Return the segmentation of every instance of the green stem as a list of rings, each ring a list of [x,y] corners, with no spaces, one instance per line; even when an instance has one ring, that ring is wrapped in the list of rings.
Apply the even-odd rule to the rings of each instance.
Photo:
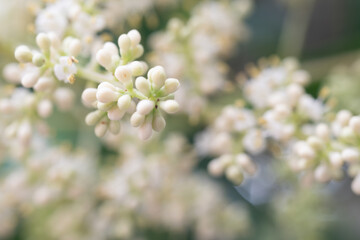
[[[98,83],[107,82],[111,83],[115,85],[119,85],[120,84],[111,77],[106,76],[102,74],[100,74],[94,71],[82,68],[78,68],[77,74],[76,74],[77,76],[86,80]]]

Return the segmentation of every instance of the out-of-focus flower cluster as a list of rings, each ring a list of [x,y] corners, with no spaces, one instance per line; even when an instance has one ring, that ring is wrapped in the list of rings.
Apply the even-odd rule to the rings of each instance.
[[[217,1],[206,1],[200,4],[193,10],[189,19],[185,22],[177,18],[171,19],[168,24],[166,30],[153,35],[150,41],[153,51],[150,57],[150,61],[164,66],[170,74],[182,80],[182,89],[177,93],[176,97],[182,107],[182,111],[188,114],[191,120],[196,121],[206,108],[207,102],[207,96],[216,94],[226,86],[228,76],[228,67],[224,61],[224,58],[232,53],[239,42],[243,41],[247,38],[248,34],[246,27],[242,23],[243,18],[250,12],[251,6],[251,1],[245,0],[236,0],[227,2]]]
[[[182,234],[187,234],[188,229],[193,229],[197,239],[217,239],[223,237],[227,239],[233,239],[247,231],[248,225],[247,214],[241,206],[236,204],[230,206],[223,197],[221,189],[207,177],[200,174],[191,174],[195,162],[195,154],[182,136],[172,136],[167,139],[164,146],[149,147],[142,149],[136,145],[129,142],[122,145],[120,156],[113,159],[111,163],[98,169],[98,164],[103,164],[90,157],[83,150],[73,154],[65,148],[48,148],[44,153],[44,142],[39,142],[32,149],[32,155],[25,162],[12,166],[8,174],[1,177],[0,184],[1,193],[0,210],[1,214],[0,223],[0,236],[6,236],[15,228],[20,217],[27,224],[31,224],[32,218],[39,214],[45,209],[51,209],[51,213],[47,213],[44,221],[46,232],[41,233],[55,239],[107,239],[111,238],[132,239],[145,236],[139,229],[156,228],[162,228]],[[30,232],[26,234],[40,234]],[[141,152],[147,152],[146,156]]]

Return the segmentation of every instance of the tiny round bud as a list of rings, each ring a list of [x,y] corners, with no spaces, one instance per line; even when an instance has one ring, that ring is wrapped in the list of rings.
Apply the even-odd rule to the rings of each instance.
[[[233,165],[227,168],[225,173],[227,178],[236,185],[240,185],[243,181],[244,177],[242,173],[238,167]]]
[[[151,121],[146,120],[139,128],[138,131],[139,138],[144,141],[150,138],[152,134],[152,125]]]
[[[103,47],[104,50],[108,52],[112,55],[118,56],[118,49],[117,47],[114,43],[110,42],[106,42]]]
[[[40,67],[45,63],[45,59],[43,55],[39,53],[35,53],[33,56],[32,61],[35,66]]]
[[[322,183],[327,182],[331,179],[331,174],[329,168],[325,164],[321,164],[323,165],[320,165],[315,169],[314,176],[317,181]]]
[[[142,56],[144,52],[144,49],[142,45],[138,45],[134,50],[134,59],[136,59]]]
[[[351,112],[347,110],[341,110],[341,111],[337,113],[336,117],[336,121],[342,125],[340,126],[345,126],[347,125],[349,121],[352,116]]]
[[[102,117],[104,116],[104,112],[100,111],[101,110],[98,110],[91,112],[86,116],[85,121],[86,124],[92,126],[90,125],[94,125],[99,122]]]
[[[130,67],[126,66],[120,66],[116,68],[115,73],[115,77],[121,82],[126,85],[132,84],[132,72]]]
[[[99,102],[106,103],[114,102],[118,100],[120,94],[117,92],[116,92],[109,88],[99,88],[99,86],[96,95],[96,97]]]
[[[150,84],[148,80],[146,78],[142,77],[137,77],[135,82],[135,86],[140,92],[146,96],[149,96],[150,94]]]
[[[164,91],[165,89],[165,94],[171,94],[175,92],[179,88],[180,84],[180,83],[177,79],[173,78],[168,78],[165,82]]]
[[[248,155],[244,154],[238,154],[236,157],[236,161],[248,174],[253,175],[255,174],[257,169],[255,164],[253,163]]]
[[[148,67],[146,63],[141,61],[134,61],[130,63],[129,62],[130,69],[131,67],[132,75],[135,76],[140,76],[142,75],[147,71]]]
[[[293,82],[295,82],[296,83],[304,86],[305,85],[310,81],[310,76],[308,72],[304,70],[298,70],[293,73]]]
[[[143,124],[145,120],[145,116],[141,114],[138,113],[138,112],[134,112],[136,113],[133,113],[130,119],[130,122],[133,127],[138,127]]]
[[[63,87],[57,89],[54,94],[54,98],[58,108],[63,111],[68,110],[72,108],[74,104],[75,95],[73,91],[72,90],[68,88]]]
[[[347,162],[355,162],[359,160],[359,153],[356,149],[352,148],[347,148],[343,150],[341,154],[343,160]]]
[[[334,167],[338,167],[338,168],[342,166],[343,162],[341,154],[338,152],[330,152],[329,154],[329,158],[330,162]]]
[[[127,34],[124,34],[120,35],[118,39],[118,43],[121,53],[121,54],[125,53],[129,50],[131,45],[131,41],[128,35]]]
[[[329,140],[330,136],[330,132],[329,128],[326,124],[322,123],[320,124],[318,124],[315,131],[317,136],[317,137],[321,138],[321,139],[326,141]]]
[[[350,120],[349,125],[351,129],[352,129],[355,134],[360,135],[360,116],[353,116]]]
[[[30,72],[32,73],[28,73],[23,76],[21,80],[22,85],[27,88],[31,88],[32,87],[37,83],[39,75],[38,72]]]
[[[105,135],[108,128],[108,124],[105,122],[99,122],[95,127],[95,135],[98,137],[103,137]]]
[[[119,134],[121,130],[121,125],[119,121],[111,121],[109,125],[109,131],[114,134]]]
[[[32,133],[32,129],[31,125],[29,121],[23,121],[19,126],[17,132],[17,136],[21,142],[22,144],[27,145],[29,143]]]
[[[71,56],[75,56],[79,55],[82,49],[81,41],[78,39],[72,39],[72,40],[69,45],[69,50],[68,48],[69,53]]]
[[[131,99],[130,95],[126,95],[128,94],[122,96],[118,99],[117,104],[118,108],[124,111],[127,111],[131,104]]]
[[[18,61],[24,63],[29,62],[33,61],[32,60],[33,55],[31,51],[27,46],[21,45],[22,46],[18,46],[15,51],[15,57]]]
[[[179,104],[174,100],[168,100],[160,102],[160,108],[166,112],[170,114],[176,113],[179,109]]]
[[[166,79],[166,74],[164,68],[160,66],[156,66],[158,67],[154,67],[150,73],[150,77],[149,79],[152,83],[153,87],[157,90],[161,88],[164,84]]]
[[[126,112],[127,111],[121,110],[116,106],[114,107],[109,110],[108,111],[107,115],[110,120],[114,121],[121,120],[125,114]]]
[[[96,57],[96,59],[98,63],[102,66],[107,69],[110,69],[113,63],[112,62],[112,58],[111,53],[103,49],[101,49],[97,52]]]
[[[160,132],[165,128],[166,124],[166,122],[164,118],[159,112],[158,110],[153,119],[152,126],[152,127],[155,131]]]
[[[81,97],[84,104],[85,105],[89,107],[92,106],[93,103],[97,100],[96,96],[97,90],[96,88],[88,88],[84,90]]]
[[[134,29],[130,31],[129,30],[128,34],[127,34],[131,42],[131,46],[134,47],[138,45],[139,43],[140,45],[141,40],[141,36],[139,32],[136,30]]]
[[[218,177],[219,177],[223,174],[224,170],[224,167],[222,163],[217,159],[213,159],[215,160],[212,160],[209,164],[207,168],[209,173],[213,176]]]
[[[307,143],[314,149],[321,149],[323,147],[323,143],[321,139],[317,137],[313,136],[311,136],[307,139]]]
[[[137,105],[136,111],[140,114],[142,115],[146,115],[150,113],[154,108],[155,107],[155,103],[153,101],[149,100],[141,100]]]
[[[51,45],[51,41],[48,35],[44,33],[39,33],[36,38],[36,42],[40,49],[44,51],[48,51]]]
[[[52,101],[47,100],[43,100],[41,101],[40,101],[37,107],[37,109],[38,113],[41,117],[46,118],[50,116],[53,110],[53,106],[51,102]]]

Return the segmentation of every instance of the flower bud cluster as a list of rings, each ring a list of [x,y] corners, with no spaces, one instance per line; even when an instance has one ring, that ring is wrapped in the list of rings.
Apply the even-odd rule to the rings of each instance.
[[[244,4],[235,4],[239,1],[230,1],[226,3],[219,1],[207,1],[198,4],[192,13],[187,23],[175,18],[169,21],[166,31],[156,33],[150,40],[153,51],[150,61],[154,64],[164,66],[170,75],[184,80],[184,87],[177,93],[177,97],[182,107],[182,111],[188,114],[191,119],[197,120],[206,108],[208,95],[216,94],[219,90],[223,90],[228,83],[227,79],[228,67],[223,60],[224,56],[230,55],[237,43],[244,40],[247,34],[246,28],[243,23],[243,19],[251,9],[251,1],[240,1]],[[221,25],[217,19],[222,19]]]
[[[226,154],[219,157],[213,160],[209,163],[208,168],[209,173],[213,176],[219,177],[223,174],[232,182],[236,185],[240,185],[244,179],[244,173],[251,176],[255,174],[256,170],[256,166],[251,159],[247,154],[242,153],[235,156]]]
[[[179,107],[178,103],[173,98],[173,93],[176,92],[180,85],[179,80],[172,78],[167,78],[164,68],[160,66],[155,67],[149,70],[147,74],[147,78],[141,76],[146,72],[147,68],[146,62],[132,61],[141,56],[144,48],[140,45],[141,37],[137,30],[132,30],[127,34],[121,35],[118,40],[119,50],[115,44],[109,42],[104,44],[103,48],[98,51],[97,58],[99,64],[109,71],[115,76],[114,80],[109,81],[105,81],[99,84],[97,88],[89,88],[84,91],[82,95],[82,99],[85,105],[97,108],[97,110],[87,115],[86,120],[87,125],[95,125],[95,132],[97,136],[101,137],[105,135],[107,131],[116,134],[120,131],[120,121],[126,113],[131,114],[130,122],[132,126],[139,128],[139,137],[144,140],[150,138],[153,130],[159,132],[163,130],[166,124],[163,114],[164,112],[172,114],[178,111]]]
[[[216,119],[212,127],[206,131],[202,137],[200,135],[198,147],[200,152],[213,154],[225,159],[229,159],[228,155],[230,154],[232,159],[236,159],[237,154],[243,154],[258,155],[270,147],[268,140],[275,141],[282,145],[287,146],[292,140],[297,138],[297,135],[303,125],[320,119],[327,108],[324,103],[305,93],[304,87],[309,81],[309,75],[306,71],[298,69],[297,62],[292,59],[286,59],[279,64],[274,64],[269,59],[269,65],[263,64],[263,69],[252,69],[249,73],[252,78],[242,83],[244,99],[238,100],[234,106],[228,106],[224,108],[222,112]],[[215,158],[214,165],[221,169],[219,160]],[[237,185],[240,182],[233,178],[229,178],[231,174],[227,177]],[[211,140],[203,140],[206,138]]]
[[[65,38],[61,43],[60,39],[54,33],[39,33],[36,38],[36,43],[40,50],[32,50],[28,47],[24,45],[18,46],[15,51],[15,58],[21,63],[26,65],[26,67],[21,75],[21,82],[24,87],[37,89],[43,91],[53,87],[54,83],[52,83],[50,79],[52,79],[54,74],[57,80],[67,83],[74,83],[77,70],[75,64],[78,62],[75,57],[80,54],[82,47],[80,40],[70,37]]]

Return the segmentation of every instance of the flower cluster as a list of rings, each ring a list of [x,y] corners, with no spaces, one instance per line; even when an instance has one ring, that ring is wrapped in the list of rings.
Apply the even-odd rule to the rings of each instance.
[[[304,87],[309,81],[309,75],[306,71],[298,69],[297,62],[292,59],[286,59],[280,64],[273,63],[269,60],[267,64],[263,63],[263,69],[259,70],[254,67],[248,71],[253,75],[249,80],[243,81],[240,84],[243,89],[244,99],[239,99],[234,106],[227,106],[216,119],[212,127],[199,136],[198,141],[199,152],[220,155],[220,157],[212,161],[209,166],[209,171],[214,175],[218,176],[225,172],[226,176],[236,184],[240,184],[243,179],[243,173],[254,174],[255,168],[248,154],[252,156],[260,154],[270,147],[268,141],[275,141],[282,145],[287,146],[298,134],[303,125],[320,119],[326,110],[326,106],[322,103],[321,99],[315,99],[304,91]]]
[[[164,66],[171,75],[183,80],[183,85],[182,90],[177,93],[177,98],[181,104],[183,112],[187,113],[191,119],[195,121],[204,111],[207,101],[206,97],[214,94],[225,87],[227,80],[228,67],[222,59],[231,53],[237,42],[243,41],[246,37],[247,33],[246,29],[241,20],[250,12],[251,2],[246,0],[236,0],[226,3],[219,1],[209,1],[203,2],[196,6],[186,23],[181,20],[176,18],[170,20],[167,26],[167,30],[155,34],[150,40],[153,50],[150,60],[152,62]],[[221,24],[217,19],[222,19]]]
[[[141,37],[137,30],[131,30],[128,34],[124,34],[119,37],[118,42],[119,49],[115,44],[108,42],[97,52],[97,59],[100,65],[113,74],[116,77],[100,83],[97,88],[86,88],[82,95],[83,102],[88,106],[92,106],[98,108],[86,116],[86,123],[89,125],[96,125],[95,130],[96,135],[100,137],[105,135],[108,130],[112,133],[117,134],[120,130],[120,121],[126,113],[131,114],[131,126],[139,128],[139,137],[144,140],[150,138],[152,134],[152,130],[159,132],[163,130],[166,123],[162,111],[172,114],[178,111],[179,105],[173,98],[173,93],[178,89],[180,84],[178,80],[173,78],[167,78],[164,68],[160,66],[155,67],[149,70],[147,74],[147,78],[141,76],[147,71],[147,63],[134,60],[142,55],[143,51],[142,45],[140,45]]]

